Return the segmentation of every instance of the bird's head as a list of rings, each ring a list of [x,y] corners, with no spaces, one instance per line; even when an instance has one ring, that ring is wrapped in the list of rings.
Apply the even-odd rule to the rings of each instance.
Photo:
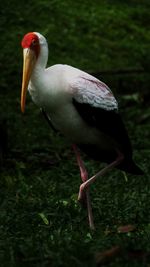
[[[38,33],[37,33],[32,32],[28,33],[24,36],[22,41],[21,43],[23,50],[23,74],[22,81],[21,100],[21,111],[24,112],[25,110],[25,105],[27,88],[28,88],[29,81],[31,77],[34,67],[39,56],[40,50],[40,37]]]

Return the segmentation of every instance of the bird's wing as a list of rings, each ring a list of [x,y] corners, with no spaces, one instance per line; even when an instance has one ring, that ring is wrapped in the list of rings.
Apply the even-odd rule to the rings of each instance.
[[[54,131],[55,132],[59,132],[57,130],[53,125],[49,115],[47,114],[43,108],[39,109],[41,110],[41,112],[48,123],[48,124]]]
[[[87,77],[85,76],[78,77],[71,85],[73,87],[73,91],[75,100],[79,103],[85,103],[97,108],[101,108],[105,110],[116,110],[118,109],[118,105],[116,100],[112,92],[108,86],[104,83],[94,77],[90,75],[87,75]]]
[[[125,127],[123,122],[118,112],[118,107],[117,102],[112,93],[110,89],[103,83],[99,81],[90,79],[81,79],[81,77],[77,83],[76,81],[76,86],[74,86],[73,97],[73,103],[77,111],[87,124],[98,129],[99,130],[112,138],[119,144],[125,154],[130,155],[132,154],[131,144]]]

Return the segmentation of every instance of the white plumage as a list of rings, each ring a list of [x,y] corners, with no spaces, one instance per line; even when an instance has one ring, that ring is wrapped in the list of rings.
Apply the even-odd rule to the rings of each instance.
[[[109,88],[105,84],[101,82],[97,79],[90,75],[76,68],[67,65],[57,64],[45,69],[48,57],[48,53],[47,46],[44,46],[40,53],[39,57],[31,77],[30,83],[28,88],[31,96],[33,100],[39,107],[44,109],[51,121],[55,128],[65,135],[69,140],[75,143],[95,143],[99,144],[101,139],[102,144],[104,143],[102,137],[104,135],[95,129],[92,129],[86,124],[72,104],[72,97],[80,103],[85,103],[89,104],[94,107],[99,107],[104,109],[109,110],[117,109],[117,102]],[[41,64],[43,56],[45,56],[45,64]],[[41,37],[42,43],[43,45],[43,40]]]
[[[29,86],[29,91],[34,102],[40,107],[44,109],[48,116],[51,120],[54,127],[64,134],[71,141],[75,143],[95,143],[99,144],[101,139],[102,144],[104,143],[102,137],[104,135],[95,129],[92,129],[85,123],[72,104],[72,97],[80,103],[85,103],[89,104],[94,107],[98,107],[103,108],[107,110],[118,110],[117,102],[108,86],[94,77],[85,72],[71,66],[59,64],[54,65],[48,68],[45,68],[47,63],[48,57],[48,47],[45,39],[42,35],[35,33],[40,37],[39,39],[41,48],[39,56],[33,72],[31,78]]]

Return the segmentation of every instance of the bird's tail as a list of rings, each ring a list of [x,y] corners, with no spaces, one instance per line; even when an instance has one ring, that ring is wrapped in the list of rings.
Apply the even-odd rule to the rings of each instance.
[[[118,168],[126,172],[137,175],[142,175],[144,174],[143,170],[140,169],[140,167],[138,167],[132,159],[128,160],[122,161],[124,162],[120,164]]]

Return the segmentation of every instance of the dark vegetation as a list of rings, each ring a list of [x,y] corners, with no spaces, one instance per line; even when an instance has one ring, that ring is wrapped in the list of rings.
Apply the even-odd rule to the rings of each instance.
[[[0,97],[0,253],[0,266],[35,266],[39,267],[54,266],[106,266],[148,266],[150,262],[150,189],[149,164],[150,160],[149,137],[149,120],[150,116],[149,101],[149,77],[150,63],[149,46],[150,40],[149,15],[150,1],[121,1],[117,0],[107,1],[81,1],[57,0],[15,1],[0,1],[0,38],[1,42],[0,65],[1,80]],[[91,194],[95,218],[96,230],[93,234],[88,227],[86,210],[82,209],[77,201],[77,197],[80,180],[79,173],[75,158],[66,140],[51,130],[28,96],[25,116],[20,113],[20,93],[22,70],[22,51],[20,44],[22,36],[29,31],[39,31],[47,37],[49,44],[49,64],[61,63],[70,64],[96,74],[111,87],[120,103],[120,110],[124,119],[131,138],[134,150],[134,158],[146,174],[141,177],[129,175],[125,176],[121,171],[114,170],[102,179],[97,181],[91,188]],[[102,168],[103,164],[94,162],[85,157],[86,165],[91,175],[96,171]],[[124,69],[126,74],[121,74]],[[120,72],[115,74],[111,72]]]

